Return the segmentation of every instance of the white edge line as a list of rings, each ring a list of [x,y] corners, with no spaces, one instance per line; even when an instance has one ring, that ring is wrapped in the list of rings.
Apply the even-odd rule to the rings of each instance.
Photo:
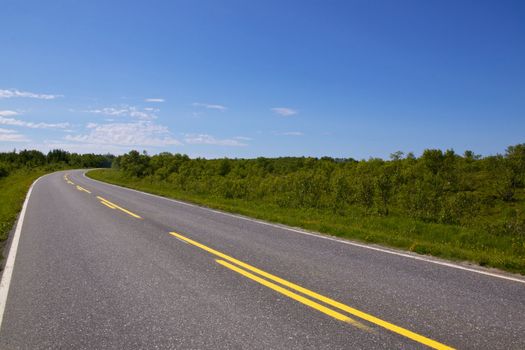
[[[51,174],[47,174],[40,177],[33,182],[28,191],[19,216],[14,234],[9,251],[7,260],[4,268],[0,285],[0,330],[1,328],[11,281],[20,237],[28,202],[34,186],[41,178]]]
[[[271,223],[260,220],[221,211],[165,197],[109,183],[86,177],[86,171],[84,171],[83,175],[86,179],[107,185],[162,199],[184,205],[197,208],[232,217],[273,227],[310,236],[325,239],[353,246],[412,259],[425,262],[462,270],[498,278],[525,284],[525,279],[516,278],[486,271],[470,268],[447,262],[430,259],[422,256],[417,256],[409,254],[381,248],[368,245],[326,236],[322,234],[310,232],[289,227],[282,225]]]

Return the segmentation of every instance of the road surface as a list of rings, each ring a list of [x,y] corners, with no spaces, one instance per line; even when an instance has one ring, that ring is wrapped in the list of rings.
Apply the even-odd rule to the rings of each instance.
[[[402,349],[448,348],[475,349],[525,349],[525,280],[511,275],[495,276],[457,267],[345,243],[153,196],[87,179],[80,170],[48,174],[34,185],[23,217],[11,278],[2,280],[1,296],[7,294],[0,331],[0,349],[103,349],[110,348],[133,349]]]

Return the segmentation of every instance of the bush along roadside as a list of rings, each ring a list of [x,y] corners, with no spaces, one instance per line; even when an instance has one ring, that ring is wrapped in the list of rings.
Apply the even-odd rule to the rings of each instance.
[[[418,158],[411,154],[394,153],[388,161],[377,159],[358,161],[351,159],[315,158],[199,159],[191,159],[185,155],[165,153],[152,156],[134,151],[115,158],[112,170],[89,171],[88,176],[100,180],[245,215],[338,236],[395,247],[454,260],[463,260],[525,274],[525,144],[509,147],[504,155],[481,157],[469,151],[460,156],[452,151],[427,150]]]

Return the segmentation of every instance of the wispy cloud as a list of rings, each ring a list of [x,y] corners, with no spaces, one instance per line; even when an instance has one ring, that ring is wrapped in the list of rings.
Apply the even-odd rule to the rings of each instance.
[[[20,134],[14,130],[8,129],[0,128],[0,142],[28,142],[31,141],[24,136],[25,135]]]
[[[225,111],[227,108],[228,107],[218,104],[212,104],[195,102],[195,103],[191,104],[193,105],[191,106],[204,108],[208,109],[212,109],[221,111]]]
[[[282,116],[290,116],[298,114],[298,111],[294,109],[286,107],[273,107],[275,108],[271,108],[271,111]]]
[[[206,134],[185,134],[184,141],[188,144],[205,144],[209,145],[230,146],[246,146],[246,144],[241,142],[237,139],[218,139],[210,135]]]
[[[152,120],[157,118],[154,112],[159,110],[152,110],[144,108],[143,110],[133,106],[124,105],[117,107],[106,107],[97,109],[87,110],[83,111],[89,113],[100,114],[110,116],[127,116],[143,120]]]
[[[284,132],[276,133],[276,135],[283,136],[303,136],[304,134],[303,132],[299,131],[286,131],[288,132]]]
[[[63,96],[64,95],[45,94],[22,91],[15,89],[0,89],[0,99],[5,98],[31,98],[47,100],[55,99]]]
[[[19,115],[19,113],[15,111],[9,110],[1,110],[0,112],[0,116],[3,117],[9,117]]]
[[[165,101],[165,99],[161,98],[146,98],[145,101],[147,102],[151,102],[160,103]]]
[[[151,121],[138,121],[129,123],[111,123],[105,124],[91,123],[87,124],[85,133],[74,135],[67,135],[64,139],[68,141],[101,145],[126,146],[146,147],[148,146],[157,147],[171,145],[180,145],[181,142],[171,137],[168,128],[164,126],[156,124]]]
[[[235,136],[234,139],[245,141],[249,141],[254,140],[250,137],[240,136]]]
[[[87,110],[84,111],[90,113],[109,115],[112,116],[116,116],[127,115],[129,112],[127,108],[123,108],[105,107],[106,108]]]
[[[50,123],[40,122],[36,123],[13,118],[4,117],[0,115],[0,125],[5,125],[25,127],[29,128],[38,129],[66,129],[70,127],[70,124],[66,122],[64,123]]]

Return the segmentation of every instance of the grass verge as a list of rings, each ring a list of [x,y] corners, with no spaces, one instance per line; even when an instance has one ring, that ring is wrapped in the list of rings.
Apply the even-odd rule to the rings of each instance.
[[[467,261],[484,266],[489,266],[525,275],[525,241],[522,237],[498,236],[478,229],[453,225],[425,223],[410,218],[395,216],[384,217],[370,216],[358,209],[336,214],[328,211],[298,208],[282,208],[272,203],[220,198],[208,195],[183,192],[167,182],[136,179],[124,176],[120,171],[104,169],[90,171],[86,176],[102,181],[167,197],[181,200],[229,212],[236,213],[268,221],[306,229],[336,236],[408,250],[421,254],[431,255],[451,260]]]
[[[12,173],[8,176],[0,179],[0,261],[2,257],[1,253],[3,250],[5,242],[21,209],[27,193],[32,183],[41,176],[50,172],[43,169],[21,169]]]

